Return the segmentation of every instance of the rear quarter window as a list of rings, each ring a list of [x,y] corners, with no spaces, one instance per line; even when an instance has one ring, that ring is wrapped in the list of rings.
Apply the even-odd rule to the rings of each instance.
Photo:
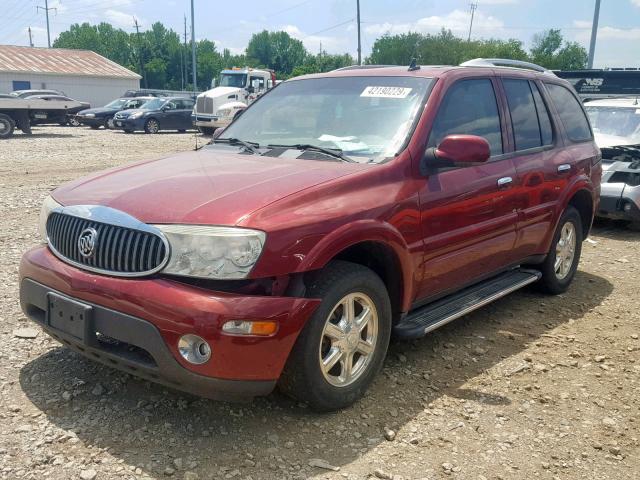
[[[555,106],[559,116],[564,126],[567,136],[571,141],[576,142],[586,141],[592,139],[592,133],[587,118],[576,97],[564,86],[549,83],[545,83],[546,87]]]

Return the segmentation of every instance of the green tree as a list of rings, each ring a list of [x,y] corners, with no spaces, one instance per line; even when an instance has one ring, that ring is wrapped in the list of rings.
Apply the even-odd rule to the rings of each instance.
[[[293,38],[287,33],[283,31],[271,32],[265,30],[261,32],[253,35],[246,49],[246,56],[252,64],[272,69],[282,76],[289,76],[295,67],[303,64],[305,59],[308,54],[304,46],[301,41]]]
[[[530,51],[531,61],[550,69],[562,69],[569,70],[586,68],[588,57],[587,50],[576,42],[563,42],[563,37],[560,30],[552,29],[534,36],[533,44]]]

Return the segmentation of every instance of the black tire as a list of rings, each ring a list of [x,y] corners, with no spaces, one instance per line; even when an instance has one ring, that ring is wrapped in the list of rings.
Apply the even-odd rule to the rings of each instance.
[[[148,134],[157,134],[160,130],[160,124],[158,120],[154,118],[149,118],[145,123],[144,127],[144,131]]]
[[[333,411],[350,406],[362,396],[381,368],[388,348],[391,331],[392,313],[388,292],[382,280],[370,269],[357,264],[341,261],[334,261],[308,279],[307,297],[323,299],[321,304],[308,321],[299,336],[288,359],[278,384],[280,391],[298,400],[306,403],[316,411]],[[378,315],[377,336],[369,361],[352,383],[342,386],[332,385],[326,378],[320,366],[324,329],[332,313],[343,298],[352,293],[365,294],[372,302]],[[363,334],[359,333],[358,338]]]
[[[97,130],[101,127],[98,125],[90,125],[90,128],[94,130]]]
[[[576,273],[580,258],[583,239],[583,233],[581,217],[578,211],[573,206],[568,206],[560,218],[550,249],[544,262],[540,267],[542,277],[539,283],[540,288],[545,292],[553,295],[564,293],[570,285]],[[564,276],[560,276],[556,271],[557,248],[563,229],[568,224],[572,224],[575,235],[575,248],[571,265],[567,272]]]
[[[104,119],[103,123],[103,127],[107,130],[113,129],[113,117],[108,117]]]
[[[9,116],[4,114],[0,114],[0,139],[4,139],[8,138],[12,136],[15,128],[15,124],[13,120]]]
[[[215,130],[215,128],[209,127],[199,127],[200,130],[202,134],[209,136],[211,136],[214,134]]]

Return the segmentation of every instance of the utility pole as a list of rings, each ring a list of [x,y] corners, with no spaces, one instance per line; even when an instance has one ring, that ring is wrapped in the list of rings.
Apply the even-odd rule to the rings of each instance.
[[[472,41],[471,40],[471,36],[475,12],[479,4],[475,3],[471,3],[470,6],[471,15],[469,31],[468,36],[468,42]]]
[[[184,16],[184,42],[183,53],[185,61],[184,62],[184,70],[183,75],[185,85],[187,82],[188,84],[188,58],[187,51],[188,53],[187,46],[187,24],[186,13]]]
[[[57,13],[57,9],[53,7],[51,8],[48,7],[48,0],[45,0],[45,7],[37,6],[37,10],[41,9],[45,11],[46,17],[47,28],[47,32],[48,48],[51,48],[50,32],[49,13],[50,10],[55,10]]]
[[[30,47],[34,47],[34,45],[33,40],[31,27],[29,27],[28,30],[29,37],[29,41]]]
[[[191,0],[191,30],[192,52],[192,60],[193,66],[192,64],[193,74],[193,88],[194,92],[197,91],[197,75],[196,54],[195,31],[194,25],[195,21],[194,6],[194,0]]]
[[[599,20],[600,4],[600,0],[595,0],[595,7],[592,28],[589,53],[588,60],[588,69],[592,69],[594,60],[596,43],[597,33]]]
[[[144,83],[144,87],[146,88],[148,87],[147,80],[144,70],[144,64],[142,56],[142,48],[140,38],[140,32],[139,30],[140,26],[136,18],[134,16],[134,27],[136,30],[136,35],[138,47],[138,58],[140,71],[142,75]]]
[[[358,65],[362,65],[361,46],[361,29],[360,8],[360,0],[357,0],[357,25],[358,47]]]

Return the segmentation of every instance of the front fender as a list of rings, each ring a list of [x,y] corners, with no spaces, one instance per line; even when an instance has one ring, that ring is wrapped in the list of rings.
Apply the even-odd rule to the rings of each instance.
[[[340,227],[323,237],[309,252],[298,266],[295,272],[303,272],[321,269],[341,252],[359,243],[370,242],[381,244],[393,250],[398,264],[401,270],[401,276],[403,280],[403,294],[402,305],[405,312],[411,303],[413,291],[412,261],[406,241],[398,230],[390,224],[382,221],[364,219],[355,221]]]

